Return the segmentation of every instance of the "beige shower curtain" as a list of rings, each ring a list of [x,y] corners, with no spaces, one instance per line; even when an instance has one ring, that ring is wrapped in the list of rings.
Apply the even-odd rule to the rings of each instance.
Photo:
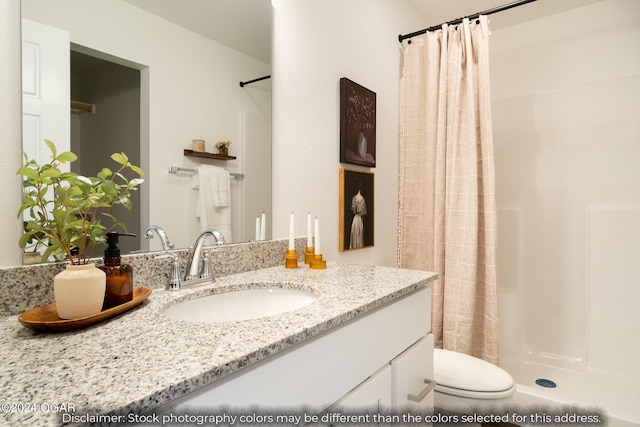
[[[443,25],[442,29],[402,42],[404,63],[400,89],[399,241],[398,262],[401,267],[435,271],[439,276],[433,287],[432,324],[436,346],[472,355],[497,364],[499,359],[496,262],[497,228],[493,148],[490,101],[488,39],[490,34],[486,15],[470,23],[467,18],[458,26]]]

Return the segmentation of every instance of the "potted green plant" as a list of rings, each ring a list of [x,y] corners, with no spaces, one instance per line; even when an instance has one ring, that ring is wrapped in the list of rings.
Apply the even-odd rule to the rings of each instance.
[[[106,233],[116,228],[127,228],[112,215],[114,205],[121,205],[128,209],[133,208],[130,196],[143,181],[143,172],[138,166],[132,165],[125,153],[115,153],[110,157],[119,165],[116,171],[104,167],[95,177],[87,177],[64,170],[61,166],[76,160],[77,156],[69,151],[58,153],[55,144],[48,140],[44,140],[51,153],[51,162],[40,164],[24,155],[25,164],[16,172],[23,177],[23,202],[17,215],[22,216],[26,210],[29,215],[24,234],[20,237],[19,246],[24,249],[28,242],[36,237],[47,239],[48,245],[42,256],[45,261],[51,256],[65,258],[71,263],[54,278],[54,291],[59,318],[64,319],[77,318],[99,313],[102,308],[105,286],[105,274],[89,260],[95,247],[106,244]],[[139,178],[129,179],[123,175],[124,171],[133,171]],[[80,307],[82,302],[91,302],[90,307]]]

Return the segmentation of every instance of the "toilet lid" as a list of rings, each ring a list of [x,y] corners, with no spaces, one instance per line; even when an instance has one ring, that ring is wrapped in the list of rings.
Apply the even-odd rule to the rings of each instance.
[[[474,392],[499,392],[513,389],[514,383],[512,377],[505,371],[499,367],[481,359],[464,354],[447,350],[439,349],[434,349],[434,374],[436,383],[450,390],[455,389]]]

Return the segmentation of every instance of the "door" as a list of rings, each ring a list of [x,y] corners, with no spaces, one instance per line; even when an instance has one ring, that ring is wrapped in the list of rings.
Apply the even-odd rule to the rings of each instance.
[[[22,18],[22,40],[23,132],[23,150],[32,158],[36,159],[39,163],[48,160],[49,152],[44,142],[44,138],[55,142],[59,152],[70,150],[70,37],[68,32]]]

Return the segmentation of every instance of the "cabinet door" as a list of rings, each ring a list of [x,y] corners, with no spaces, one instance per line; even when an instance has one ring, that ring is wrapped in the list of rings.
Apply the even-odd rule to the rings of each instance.
[[[392,378],[390,365],[386,365],[338,401],[335,406],[342,410],[350,410],[348,409],[360,410],[364,408],[378,410],[385,408],[391,408],[391,390]]]
[[[414,410],[421,413],[433,411],[434,398],[433,365],[433,334],[428,334],[402,353],[391,362],[392,372],[392,403],[394,407],[399,409]]]

